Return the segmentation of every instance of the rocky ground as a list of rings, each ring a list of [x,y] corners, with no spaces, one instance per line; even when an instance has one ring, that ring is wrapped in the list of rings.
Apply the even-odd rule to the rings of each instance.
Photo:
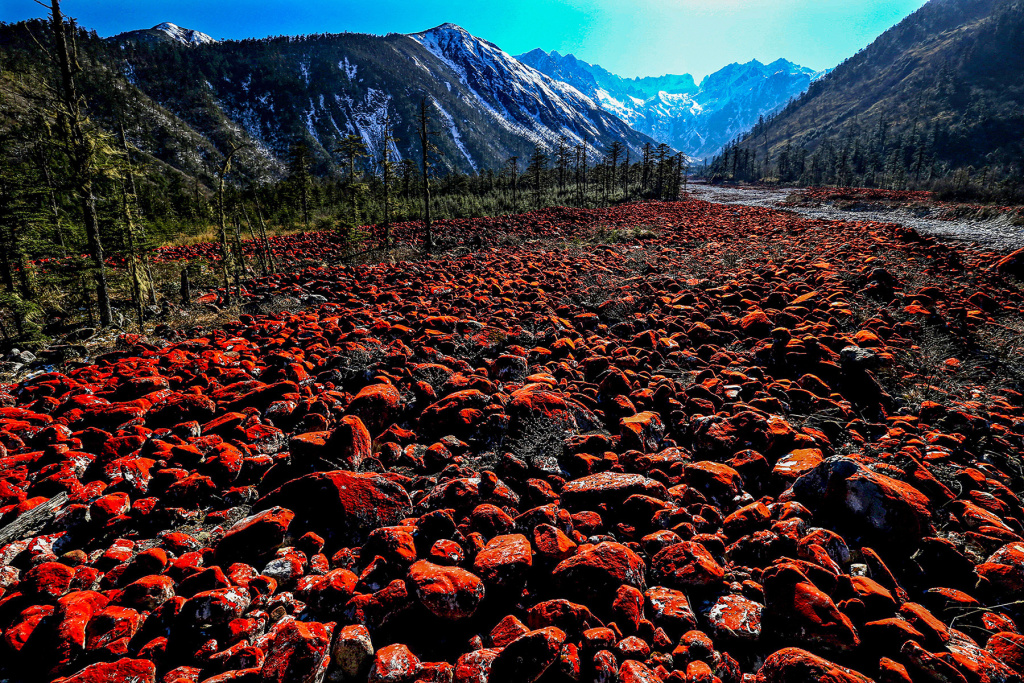
[[[561,209],[443,226],[452,250],[429,261],[327,266],[343,247],[329,235],[313,235],[274,243],[289,272],[245,283],[250,312],[215,330],[160,328],[160,340],[123,336],[116,350],[2,387],[0,403],[0,679],[12,681],[491,683],[679,683],[923,681],[1012,682],[1024,674],[1024,508],[1024,408],[1019,351],[1024,323],[1024,254],[947,242],[893,223],[835,222],[764,208],[690,201],[591,211]],[[302,308],[268,313],[257,305],[278,296],[306,302]],[[395,231],[407,243],[415,225]]]

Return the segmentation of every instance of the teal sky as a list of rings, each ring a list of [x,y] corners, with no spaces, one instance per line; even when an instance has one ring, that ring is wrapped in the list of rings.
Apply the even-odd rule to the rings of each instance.
[[[732,62],[771,61],[781,57],[814,69],[832,67],[870,43],[874,38],[925,3],[921,0],[512,0],[488,2],[477,0],[362,0],[64,0],[65,12],[104,36],[168,21],[224,39],[293,34],[350,31],[374,33],[415,32],[446,22],[456,23],[514,55],[539,47],[575,55],[624,76],[661,75],[667,73],[691,73],[698,79]],[[43,9],[31,0],[0,0],[0,21],[16,21],[40,15]]]

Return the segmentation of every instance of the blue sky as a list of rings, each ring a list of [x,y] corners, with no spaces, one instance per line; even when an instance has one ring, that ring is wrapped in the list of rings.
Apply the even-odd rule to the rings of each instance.
[[[572,54],[624,76],[661,75],[667,73],[691,73],[699,79],[729,63],[756,59],[767,63],[781,57],[814,69],[831,68],[925,3],[921,0],[506,0],[494,2],[475,0],[254,0],[64,0],[65,12],[104,36],[168,21],[224,39],[291,34],[352,31],[373,33],[414,32],[446,22],[457,23],[515,55],[537,47]],[[0,0],[0,21],[16,21],[41,14],[41,8],[31,0]]]

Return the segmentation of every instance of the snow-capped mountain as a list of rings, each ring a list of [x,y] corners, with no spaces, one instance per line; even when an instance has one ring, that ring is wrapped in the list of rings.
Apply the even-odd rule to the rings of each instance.
[[[169,22],[165,22],[153,27],[152,30],[164,32],[171,38],[186,45],[198,45],[216,43],[217,41],[207,34],[191,29],[183,28]]]
[[[755,60],[745,64],[732,64],[704,78],[698,86],[689,74],[632,79],[622,78],[596,65],[588,64],[571,55],[562,56],[556,52],[548,53],[538,49],[517,57],[520,61],[573,86],[591,98],[604,109],[628,123],[631,127],[694,157],[707,158],[715,155],[729,142],[755,125],[760,117],[776,113],[827,72],[817,72],[781,59],[766,66]]]
[[[219,41],[206,34],[192,29],[184,28],[169,22],[165,22],[148,29],[132,31],[115,36],[113,40],[119,42],[134,40],[154,42],[171,42],[189,46],[194,46],[214,44]]]
[[[578,90],[519,62],[496,46],[449,23],[421,33],[379,36],[353,33],[205,43],[188,42],[190,35],[158,28],[114,37],[121,49],[118,67],[128,84],[153,111],[145,116],[154,153],[167,163],[191,173],[205,166],[216,168],[218,153],[198,152],[192,137],[186,142],[177,130],[167,131],[168,114],[178,118],[213,151],[241,143],[251,150],[238,164],[252,164],[252,175],[283,173],[291,146],[301,141],[310,149],[318,173],[337,171],[339,143],[349,135],[360,136],[368,152],[367,165],[379,163],[385,144],[393,161],[419,157],[419,141],[416,122],[423,97],[432,103],[431,117],[442,166],[467,173],[499,168],[515,155],[524,166],[537,145],[552,153],[563,137],[571,147],[587,139],[591,162],[617,142],[637,152],[653,140],[629,127]]]
[[[562,136],[572,145],[579,144],[585,139],[602,151],[616,139],[638,152],[647,141],[616,116],[611,116],[585,94],[572,85],[555,79],[521,62],[490,42],[477,38],[461,27],[449,23],[410,36],[458,74],[459,83],[467,90],[462,96],[473,99],[500,125],[548,149],[554,148]]]

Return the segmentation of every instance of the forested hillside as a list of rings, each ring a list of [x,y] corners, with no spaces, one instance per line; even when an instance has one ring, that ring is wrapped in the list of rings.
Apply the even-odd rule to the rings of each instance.
[[[753,179],[767,178],[816,184],[863,185],[897,188],[928,184],[944,178],[961,185],[969,183],[982,187],[1021,177],[1024,161],[1024,4],[1016,0],[933,0],[859,53],[846,61],[786,109],[755,128],[716,162],[712,172],[720,178]]]

